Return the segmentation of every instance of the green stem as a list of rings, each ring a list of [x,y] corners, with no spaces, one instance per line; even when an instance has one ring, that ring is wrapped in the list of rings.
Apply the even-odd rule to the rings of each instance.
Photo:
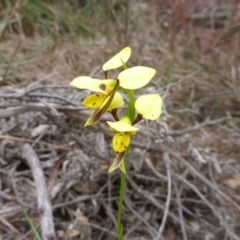
[[[121,173],[120,193],[120,196],[118,208],[118,216],[117,220],[118,234],[118,240],[122,240],[123,238],[123,228],[121,220],[122,218],[122,211],[124,198],[125,192],[126,174],[122,172]],[[130,144],[126,150],[124,157],[124,162],[126,168],[127,165],[127,159],[130,147]]]
[[[127,111],[127,115],[130,119],[132,121],[134,120],[135,114],[135,105],[134,107],[135,101],[135,94],[133,90],[128,90],[127,92],[129,99],[129,103]]]
[[[124,198],[125,192],[126,178],[126,174],[122,172],[121,173],[120,194],[120,196],[118,208],[117,227],[118,229],[118,240],[122,240],[123,238],[123,234],[122,217],[122,213]],[[135,105],[134,107],[135,101],[135,94],[133,90],[127,90],[127,92],[129,99],[129,103],[126,116],[127,115],[131,121],[133,121],[135,117]],[[130,148],[130,143],[126,150],[124,157],[124,163],[126,170],[127,168],[127,159]],[[127,67],[122,60],[124,70],[125,69],[127,69]]]

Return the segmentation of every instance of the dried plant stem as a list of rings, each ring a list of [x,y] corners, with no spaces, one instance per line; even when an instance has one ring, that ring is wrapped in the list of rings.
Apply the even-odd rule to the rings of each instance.
[[[163,159],[165,164],[167,174],[168,182],[168,191],[167,198],[164,211],[163,219],[158,231],[157,238],[157,239],[161,239],[162,238],[162,234],[166,223],[169,211],[171,199],[171,192],[172,183],[170,167],[170,163],[169,156],[167,152],[166,151],[163,155]]]
[[[27,143],[22,146],[22,152],[23,156],[26,160],[31,169],[35,183],[37,193],[37,197],[38,209],[41,216],[40,225],[41,223],[42,240],[56,239],[55,238],[55,231],[54,227],[52,211],[52,207],[48,194],[44,175],[43,171],[41,167],[40,162],[33,148]]]

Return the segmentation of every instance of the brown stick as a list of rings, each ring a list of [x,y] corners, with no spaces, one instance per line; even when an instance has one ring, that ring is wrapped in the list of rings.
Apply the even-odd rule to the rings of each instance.
[[[48,194],[45,180],[43,171],[41,167],[40,162],[34,150],[31,146],[31,145],[27,143],[22,146],[22,154],[25,159],[26,159],[28,164],[31,169],[33,176],[36,188],[37,194],[37,199],[38,209],[41,217],[40,222],[41,228],[42,240],[48,240],[55,239],[55,232],[52,213],[52,207]]]

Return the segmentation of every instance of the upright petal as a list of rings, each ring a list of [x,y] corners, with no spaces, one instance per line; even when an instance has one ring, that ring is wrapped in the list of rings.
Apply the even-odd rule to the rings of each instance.
[[[113,69],[115,69],[122,66],[123,65],[122,62],[126,63],[130,57],[131,53],[131,49],[130,47],[126,47],[123,49],[117,54],[108,61],[103,65],[103,70],[106,71]]]
[[[161,115],[162,109],[162,99],[159,94],[147,94],[149,95],[144,95],[139,97],[136,101],[135,104],[135,108],[139,114],[140,113],[143,117],[143,118],[151,120],[156,120]]]
[[[80,89],[87,89],[91,91],[100,92],[107,94],[113,89],[116,84],[116,80],[112,79],[101,80],[92,78],[87,76],[83,76],[73,79],[73,80],[70,84],[70,85]]]
[[[136,66],[125,70],[123,71],[118,75],[119,83],[120,86],[126,89],[137,89],[141,88],[147,84],[148,84],[151,79],[152,79],[156,72],[156,70],[152,68],[140,66]]]

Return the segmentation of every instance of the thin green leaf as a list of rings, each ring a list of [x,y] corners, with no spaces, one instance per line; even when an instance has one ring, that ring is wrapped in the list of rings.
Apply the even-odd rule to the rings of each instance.
[[[21,209],[24,215],[27,220],[28,223],[30,227],[32,232],[33,232],[34,235],[37,240],[41,240],[41,238],[35,226],[34,225],[32,220],[24,207],[22,205]]]

